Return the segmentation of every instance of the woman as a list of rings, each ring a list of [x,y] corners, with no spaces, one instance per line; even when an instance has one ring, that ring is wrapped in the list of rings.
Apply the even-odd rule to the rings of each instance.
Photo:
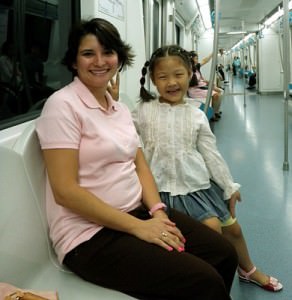
[[[51,239],[60,261],[85,280],[135,296],[141,299],[213,299],[224,300],[230,299],[229,294],[237,264],[237,257],[232,246],[218,234],[181,213],[171,210],[167,214],[164,205],[161,201],[152,175],[147,165],[141,150],[138,137],[128,109],[121,103],[114,101],[107,90],[114,75],[126,65],[132,65],[133,56],[130,46],[124,43],[115,27],[105,20],[99,18],[82,22],[71,30],[64,63],[75,76],[74,81],[55,93],[47,100],[41,116],[37,122],[37,131],[43,152],[48,175],[47,196],[47,211]]]

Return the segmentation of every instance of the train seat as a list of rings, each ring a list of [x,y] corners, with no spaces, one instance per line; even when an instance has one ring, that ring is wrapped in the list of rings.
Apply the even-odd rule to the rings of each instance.
[[[129,110],[132,111],[133,111],[136,106],[138,102],[133,101],[135,100],[130,99],[130,98],[126,93],[120,92],[119,97],[119,101],[120,101],[128,106]]]
[[[1,167],[5,172],[0,172],[0,188],[1,192],[0,211],[0,282],[5,282],[21,288],[39,290],[57,291],[61,300],[78,300],[82,299],[91,300],[101,299],[105,300],[120,299],[135,299],[127,295],[86,282],[67,270],[58,263],[48,237],[48,231],[45,213],[44,201],[45,179],[45,169],[33,121],[25,129],[12,148],[0,147]]]
[[[206,99],[204,98],[187,98],[193,100],[195,104],[196,108],[197,107],[203,111],[204,111],[205,107],[205,105]],[[213,116],[214,114],[214,111],[211,105],[212,105],[211,101],[207,110],[206,115],[209,121]]]

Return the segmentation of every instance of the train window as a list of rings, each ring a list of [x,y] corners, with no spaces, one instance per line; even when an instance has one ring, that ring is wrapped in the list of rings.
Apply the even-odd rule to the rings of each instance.
[[[79,0],[52,0],[48,1],[40,0],[0,0],[0,45],[1,49],[0,58],[0,130],[36,117],[40,111],[45,101],[53,92],[66,84],[72,79],[70,73],[60,63],[66,48],[66,37],[71,26],[74,22],[80,19],[80,5]]]

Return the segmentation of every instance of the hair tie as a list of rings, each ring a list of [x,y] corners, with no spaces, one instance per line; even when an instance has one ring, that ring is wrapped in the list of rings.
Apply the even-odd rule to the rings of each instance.
[[[143,67],[142,70],[141,74],[142,72],[142,76],[145,76],[147,73],[147,68],[145,67]]]
[[[142,76],[140,80],[140,84],[143,86],[145,83],[145,76],[147,73],[147,68],[150,64],[150,62],[148,61],[146,61],[141,71],[142,75]]]

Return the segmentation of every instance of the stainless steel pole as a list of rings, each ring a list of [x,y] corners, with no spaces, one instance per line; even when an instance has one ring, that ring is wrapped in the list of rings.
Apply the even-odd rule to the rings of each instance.
[[[220,0],[215,0],[214,3],[214,17],[215,15],[214,24],[214,30],[213,49],[212,63],[211,66],[210,75],[208,89],[204,111],[207,115],[207,111],[210,104],[213,86],[214,79],[215,75],[217,62],[218,52],[218,42],[219,22],[219,16]]]
[[[284,155],[283,170],[289,170],[288,151],[288,103],[289,93],[290,71],[290,45],[289,22],[289,0],[283,0],[283,8],[284,12],[283,19],[283,60],[284,82],[284,136]]]
[[[246,73],[246,66],[247,62],[245,58],[246,54],[245,48],[246,44],[244,40],[245,34],[243,33],[242,38],[242,43],[243,47],[242,52],[243,56],[242,61],[243,65],[242,67],[243,75],[242,81],[243,79],[243,89],[244,103],[244,107],[246,107],[246,77],[245,79]],[[242,29],[242,33],[245,30],[244,25],[245,25],[243,19],[241,25]]]

